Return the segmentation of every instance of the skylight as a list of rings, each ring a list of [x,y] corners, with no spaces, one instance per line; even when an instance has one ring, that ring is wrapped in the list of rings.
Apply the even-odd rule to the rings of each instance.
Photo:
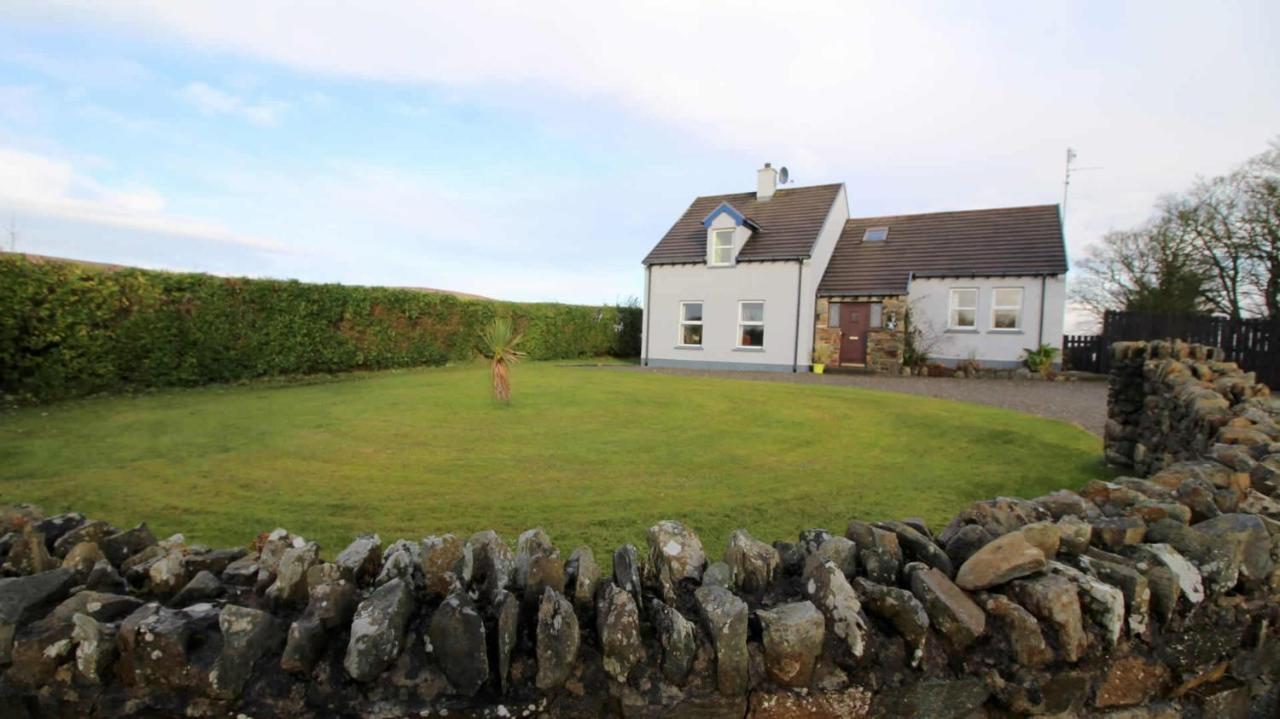
[[[887,227],[873,227],[865,230],[863,238],[863,242],[876,242],[886,240],[889,228]]]

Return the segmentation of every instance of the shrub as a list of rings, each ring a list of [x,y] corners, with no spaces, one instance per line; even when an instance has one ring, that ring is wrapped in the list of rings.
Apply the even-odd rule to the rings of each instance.
[[[466,300],[451,295],[398,289],[221,277],[130,269],[111,271],[67,263],[30,261],[20,256],[0,256],[0,392],[26,402],[53,400],[107,391],[226,382],[275,376],[442,364],[476,357],[479,331],[498,315],[510,317],[525,337],[522,346],[533,360],[631,354],[639,345],[639,308]]]
[[[1059,349],[1045,342],[1036,348],[1024,348],[1022,360],[1030,371],[1046,376],[1051,371],[1053,363],[1059,353]]]

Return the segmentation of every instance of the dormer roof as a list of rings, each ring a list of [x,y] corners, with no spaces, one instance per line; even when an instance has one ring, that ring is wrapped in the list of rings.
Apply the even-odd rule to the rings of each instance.
[[[703,219],[702,223],[705,228],[710,228],[716,218],[723,214],[725,214],[732,218],[736,225],[746,226],[754,230],[759,230],[760,226],[754,221],[744,215],[735,208],[728,201],[723,201]]]

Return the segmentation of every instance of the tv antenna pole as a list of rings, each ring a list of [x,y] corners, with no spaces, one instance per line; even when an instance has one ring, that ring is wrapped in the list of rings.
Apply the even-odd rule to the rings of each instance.
[[[15,213],[11,212],[10,221],[7,231],[9,236],[10,252],[12,253],[16,253],[16,246],[18,234],[16,223],[16,217]]]
[[[1079,167],[1074,167],[1073,164],[1077,157],[1076,151],[1069,146],[1066,151],[1066,156],[1063,199],[1061,207],[1062,220],[1064,227],[1066,223],[1066,215],[1069,186],[1073,172],[1103,169],[1101,166]]]

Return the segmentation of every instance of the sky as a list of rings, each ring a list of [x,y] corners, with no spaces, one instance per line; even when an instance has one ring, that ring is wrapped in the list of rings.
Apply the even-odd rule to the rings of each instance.
[[[786,165],[798,185],[845,182],[854,216],[1062,202],[1065,148],[1075,147],[1081,168],[1071,185],[1065,230],[1072,259],[1105,232],[1143,222],[1159,196],[1235,166],[1280,135],[1280,4],[1273,2],[867,3],[839,2],[347,2],[10,0],[0,5],[0,212],[20,251],[167,269],[345,283],[436,287],[514,300],[610,303],[643,294],[642,258],[697,195],[752,190],[760,164]]]

